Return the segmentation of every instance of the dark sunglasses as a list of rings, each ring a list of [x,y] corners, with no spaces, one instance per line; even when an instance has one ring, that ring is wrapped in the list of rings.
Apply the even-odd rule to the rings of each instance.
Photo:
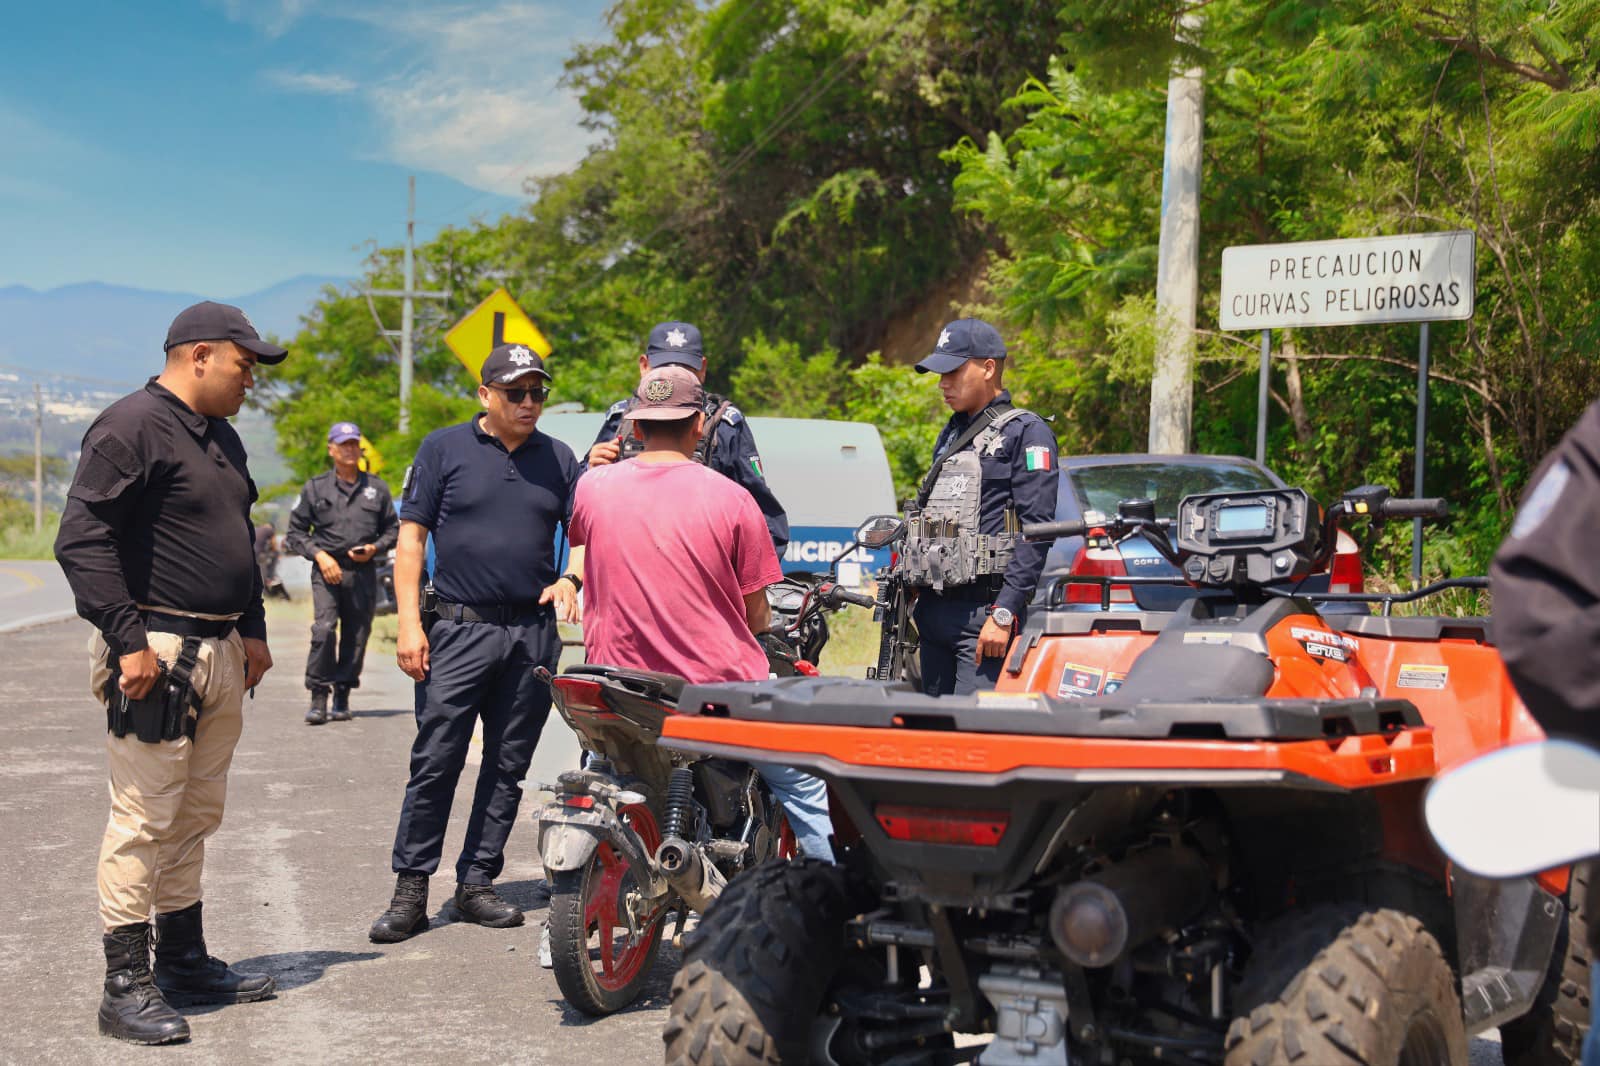
[[[543,403],[547,398],[550,390],[546,387],[520,387],[516,388],[496,388],[512,406],[520,405],[530,394],[535,403]]]

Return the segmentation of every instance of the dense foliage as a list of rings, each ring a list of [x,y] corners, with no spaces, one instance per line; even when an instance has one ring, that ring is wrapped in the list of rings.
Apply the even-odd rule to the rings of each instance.
[[[1477,315],[1469,322],[1434,326],[1429,486],[1457,501],[1460,514],[1433,543],[1431,569],[1479,570],[1501,534],[1527,473],[1595,394],[1600,314],[1600,0],[1456,2],[1085,0],[972,4],[955,0],[723,0],[620,0],[608,14],[609,39],[577,49],[567,68],[598,143],[574,171],[532,185],[522,214],[445,233],[419,251],[420,277],[454,295],[421,329],[412,434],[374,434],[390,463],[402,464],[421,434],[474,408],[469,378],[439,342],[445,328],[496,286],[506,285],[555,343],[556,397],[597,409],[630,390],[641,340],[653,321],[681,316],[700,324],[710,344],[712,381],[753,413],[869,420],[880,425],[902,490],[916,480],[943,414],[932,383],[904,369],[957,313],[984,313],[1002,324],[1014,354],[1008,380],[1020,401],[1050,415],[1066,451],[1142,450],[1146,438],[1166,81],[1175,61],[1204,70],[1206,120],[1194,449],[1241,454],[1254,448],[1255,340],[1214,330],[1221,249],[1239,244],[1465,228],[1478,233]],[[1410,486],[1418,329],[1401,326],[1277,333],[1269,463],[1322,498],[1357,482]],[[328,293],[293,344],[297,351],[267,392],[284,452],[299,475],[323,466],[322,430],[335,416],[395,425],[396,357],[362,295]],[[399,287],[399,251],[384,248],[369,263],[374,287]],[[379,298],[375,309],[392,325],[399,307]],[[1398,528],[1379,552],[1400,551]]]

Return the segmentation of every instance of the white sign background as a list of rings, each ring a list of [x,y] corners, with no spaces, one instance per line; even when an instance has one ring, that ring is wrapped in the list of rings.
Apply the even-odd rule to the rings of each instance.
[[[1229,331],[1468,319],[1473,314],[1475,281],[1475,235],[1471,230],[1438,233],[1233,247],[1223,249],[1219,327]]]

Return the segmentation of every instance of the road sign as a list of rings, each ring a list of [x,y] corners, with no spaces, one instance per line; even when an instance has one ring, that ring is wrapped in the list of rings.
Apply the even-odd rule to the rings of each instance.
[[[476,378],[491,350],[502,343],[522,343],[533,349],[542,357],[549,357],[553,348],[538,328],[518,306],[504,288],[495,291],[454,326],[445,336],[445,343]]]
[[[1225,331],[1469,319],[1473,315],[1475,283],[1475,234],[1469,230],[1343,240],[1229,247],[1223,250],[1219,326]]]

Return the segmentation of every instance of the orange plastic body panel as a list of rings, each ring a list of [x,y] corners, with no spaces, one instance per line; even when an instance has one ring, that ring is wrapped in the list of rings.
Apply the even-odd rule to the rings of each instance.
[[[1333,632],[1320,618],[1313,615],[1296,615],[1286,618],[1266,633],[1266,644],[1277,673],[1276,679],[1266,695],[1272,698],[1296,698],[1345,699],[1357,697],[1363,688],[1373,684],[1371,676],[1360,662],[1355,640]],[[1319,656],[1312,653],[1313,647],[1330,649]]]
[[[664,722],[663,737],[738,747],[759,758],[765,753],[806,753],[823,756],[848,765],[989,774],[1000,774],[1026,767],[1114,770],[1260,770],[1296,773],[1352,790],[1432,777],[1434,762],[1432,729],[1412,729],[1384,736],[1352,736],[1335,741],[1257,742],[1080,738],[776,723],[677,715]]]
[[[1112,631],[1094,634],[1045,636],[1027,655],[1017,677],[1003,670],[996,687],[998,691],[1037,692],[1055,696],[1088,696],[1087,687],[1096,687],[1096,694],[1105,694],[1109,683],[1113,691],[1138,656],[1154,641],[1156,634],[1126,631]],[[1093,686],[1074,683],[1093,679]]]

